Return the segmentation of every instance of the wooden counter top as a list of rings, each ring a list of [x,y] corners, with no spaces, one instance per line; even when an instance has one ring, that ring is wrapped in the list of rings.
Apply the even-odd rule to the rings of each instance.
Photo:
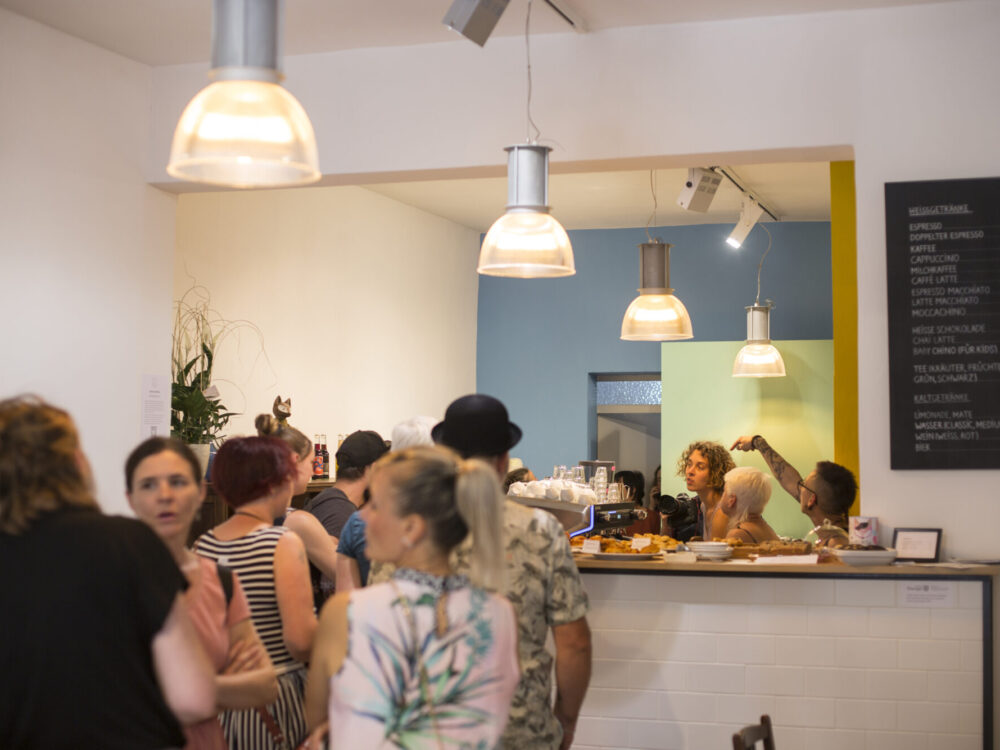
[[[659,560],[645,561],[622,561],[598,560],[588,555],[574,555],[580,572],[631,572],[642,574],[781,576],[805,575],[810,576],[898,578],[964,577],[1000,576],[1000,566],[985,565],[921,564],[900,564],[873,566],[853,566],[838,562],[815,564],[770,564],[763,562],[748,563],[727,561],[723,562],[668,563]]]

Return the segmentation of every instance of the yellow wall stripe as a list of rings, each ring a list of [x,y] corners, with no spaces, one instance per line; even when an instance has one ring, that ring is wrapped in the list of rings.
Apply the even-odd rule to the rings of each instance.
[[[839,161],[830,163],[833,324],[834,359],[834,461],[852,470],[860,483],[858,429],[858,366],[857,259],[855,173],[853,161]],[[852,515],[858,515],[860,508],[860,493],[850,511]]]

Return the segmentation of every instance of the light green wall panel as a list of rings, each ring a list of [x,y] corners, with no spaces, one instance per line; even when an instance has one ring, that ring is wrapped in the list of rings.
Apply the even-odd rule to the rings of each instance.
[[[676,463],[687,445],[694,440],[714,440],[728,447],[742,434],[760,434],[805,477],[818,460],[832,459],[834,448],[833,402],[833,340],[773,341],[783,356],[787,374],[785,378],[732,378],[732,363],[743,342],[673,342],[661,344],[662,402],[661,456],[663,463],[662,491],[671,495],[685,490],[684,481],[676,475]],[[808,519],[800,512],[796,501],[774,481],[771,498],[764,516],[780,535],[800,538],[812,527]],[[734,452],[735,464],[754,466],[770,473],[759,453]]]

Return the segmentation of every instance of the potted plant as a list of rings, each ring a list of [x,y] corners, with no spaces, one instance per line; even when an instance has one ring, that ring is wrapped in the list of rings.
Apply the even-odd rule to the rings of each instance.
[[[213,381],[213,368],[218,345],[227,334],[244,325],[254,326],[244,321],[227,321],[211,309],[208,291],[195,285],[176,302],[171,365],[172,384],[171,391],[171,435],[182,440],[190,445],[206,469],[212,446],[218,446],[228,421],[238,413],[230,411],[221,401],[218,389]]]

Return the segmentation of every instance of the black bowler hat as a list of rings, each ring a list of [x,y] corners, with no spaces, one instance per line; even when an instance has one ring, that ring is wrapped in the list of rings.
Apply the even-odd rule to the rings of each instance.
[[[452,448],[465,457],[501,455],[518,443],[522,436],[521,428],[509,421],[507,409],[498,399],[482,394],[471,394],[453,401],[446,410],[445,419],[432,429],[431,434],[434,441]]]

